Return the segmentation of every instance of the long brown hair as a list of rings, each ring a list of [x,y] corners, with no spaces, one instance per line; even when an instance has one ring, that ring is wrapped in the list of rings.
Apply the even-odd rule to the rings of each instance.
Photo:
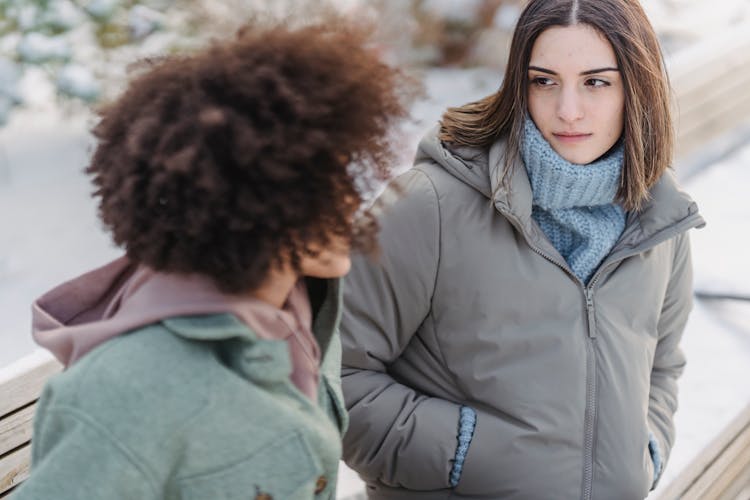
[[[519,154],[523,125],[527,111],[528,66],[533,46],[538,36],[549,27],[582,24],[590,25],[606,38],[613,48],[624,84],[625,94],[625,114],[623,136],[625,159],[617,198],[626,210],[638,210],[649,197],[649,191],[672,161],[674,138],[671,114],[670,88],[662,53],[654,30],[637,0],[530,0],[519,19],[513,36],[504,79],[499,91],[478,101],[448,109],[442,117],[440,139],[446,143],[485,148],[501,138],[506,140],[504,179],[506,179]]]

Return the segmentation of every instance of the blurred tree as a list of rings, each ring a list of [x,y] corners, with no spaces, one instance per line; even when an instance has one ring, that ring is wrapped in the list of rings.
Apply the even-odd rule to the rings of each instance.
[[[290,17],[297,23],[339,9],[353,19],[367,18],[374,21],[384,55],[394,62],[415,66],[469,65],[502,65],[509,35],[518,13],[520,0],[328,0],[0,0],[0,126],[6,123],[13,108],[27,104],[30,88],[41,83],[67,105],[105,101],[117,94],[127,80],[128,65],[139,59],[189,49],[213,37],[227,36],[249,20],[260,21]]]
[[[301,20],[306,13],[331,10],[325,0],[176,0],[0,0],[0,127],[8,122],[12,109],[27,104],[29,88],[41,82],[62,101],[85,104],[109,99],[118,92],[127,78],[128,65],[139,59],[188,49],[215,36],[225,36],[252,18],[280,18],[292,13]]]
[[[21,90],[25,76],[30,71],[38,70],[44,73],[59,95],[88,102],[96,101],[104,94],[103,79],[107,72],[101,63],[107,59],[105,53],[129,46],[138,46],[149,36],[166,26],[166,11],[178,2],[172,0],[0,0],[0,124],[6,123],[11,108],[24,104],[24,94]]]
[[[378,23],[380,36],[391,53],[391,57],[401,63],[425,66],[471,66],[478,65],[499,67],[503,66],[513,28],[521,9],[521,0],[414,0],[395,2],[387,0],[374,0],[366,3],[373,14],[383,21]]]
[[[92,63],[106,58],[103,53],[122,47],[139,44],[146,38],[165,26],[165,10],[175,4],[177,0],[0,0],[0,124],[6,123],[11,108],[24,104],[24,96],[19,87],[28,71],[34,69],[42,70],[60,95],[89,102],[99,99],[103,94],[102,82]]]

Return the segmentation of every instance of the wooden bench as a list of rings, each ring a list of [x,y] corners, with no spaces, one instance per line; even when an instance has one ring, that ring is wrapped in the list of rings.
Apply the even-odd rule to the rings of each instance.
[[[30,443],[32,431],[32,420],[36,401],[45,382],[49,377],[61,370],[61,365],[48,354],[42,351],[36,352],[0,370],[0,499],[8,497],[14,488],[28,476],[30,457]]]

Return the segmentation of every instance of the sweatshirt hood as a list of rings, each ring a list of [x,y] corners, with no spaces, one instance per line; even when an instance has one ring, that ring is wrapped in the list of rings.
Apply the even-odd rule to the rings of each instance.
[[[38,344],[51,351],[60,362],[67,366],[107,338],[111,337],[127,328],[139,326],[137,321],[112,320],[107,313],[110,305],[135,273],[137,269],[129,260],[123,257],[78,277],[59,285],[36,300],[32,306],[32,336]]]
[[[292,291],[283,310],[253,298],[225,294],[218,290],[208,278],[197,275],[183,275],[160,273],[134,263],[124,256],[101,267],[62,284],[40,297],[32,306],[32,333],[36,342],[52,352],[65,366],[69,366],[98,345],[121,334],[171,317],[228,313],[235,316],[261,339],[296,339],[289,347],[294,367],[304,365],[306,374],[300,382],[307,389],[317,372],[320,359],[320,351],[311,330],[312,313],[304,280],[300,280]],[[191,333],[185,330],[178,334],[200,340],[220,340],[217,335],[226,338],[248,336],[248,328],[221,329],[216,332],[205,330]]]

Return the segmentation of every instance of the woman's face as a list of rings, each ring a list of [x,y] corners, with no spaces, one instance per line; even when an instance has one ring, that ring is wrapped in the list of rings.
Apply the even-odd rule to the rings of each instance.
[[[549,28],[540,34],[533,46],[528,69],[528,106],[531,117],[539,130],[555,151],[567,161],[578,164],[588,164],[605,154],[619,139],[623,131],[625,91],[614,52],[609,42],[593,28],[583,23],[569,26]]]

